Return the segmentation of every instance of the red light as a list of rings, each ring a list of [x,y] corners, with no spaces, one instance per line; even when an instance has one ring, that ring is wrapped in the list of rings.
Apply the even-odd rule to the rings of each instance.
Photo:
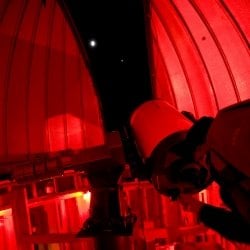
[[[64,114],[66,115],[60,115],[49,118],[48,122],[47,123],[47,130],[48,136],[50,140],[50,149],[52,152],[68,148],[77,149],[78,149],[82,148],[83,144],[82,139],[82,123],[80,119],[80,118],[74,116],[69,114]]]

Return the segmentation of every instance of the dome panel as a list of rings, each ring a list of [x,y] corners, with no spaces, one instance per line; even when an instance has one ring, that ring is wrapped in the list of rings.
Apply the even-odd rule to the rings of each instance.
[[[98,99],[90,74],[77,42],[66,19],[60,7],[56,1],[49,1],[45,4],[41,1],[26,1],[9,1],[6,8],[6,2],[1,2],[0,10],[1,15],[0,30],[0,51],[1,55],[0,66],[0,144],[0,160],[2,161],[25,158],[32,154],[49,153],[70,149],[82,149],[104,143],[104,134]]]
[[[187,110],[193,113],[198,117],[204,115],[214,115],[217,110],[241,100],[249,98],[250,94],[250,84],[248,83],[250,75],[249,66],[249,45],[246,38],[248,36],[246,31],[249,26],[246,16],[250,11],[250,6],[242,0],[236,8],[231,1],[226,1],[220,2],[212,0],[208,1],[195,1],[177,0],[173,1],[153,0],[150,5],[151,25],[151,48],[153,61],[152,74],[158,77],[153,78],[155,89],[155,98],[162,98],[170,79],[175,98],[177,107],[180,111]],[[183,72],[174,70],[177,65],[181,66]],[[176,54],[175,58],[170,56],[173,50]],[[249,10],[244,9],[244,14],[240,10],[243,6]],[[183,73],[182,79],[178,78]],[[162,58],[160,61],[155,58]],[[232,13],[236,13],[235,18]],[[161,62],[164,62],[164,68]],[[167,76],[168,80],[163,75]]]

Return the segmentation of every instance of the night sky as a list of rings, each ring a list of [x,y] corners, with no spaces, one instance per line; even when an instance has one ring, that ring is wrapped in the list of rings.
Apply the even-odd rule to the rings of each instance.
[[[140,0],[112,0],[108,1],[98,0],[63,0],[64,4],[66,5],[81,40],[86,53],[90,69],[101,103],[105,126],[108,131],[116,130],[120,128],[127,122],[132,111],[141,103],[151,98],[151,89],[147,46],[145,16],[146,1]]]

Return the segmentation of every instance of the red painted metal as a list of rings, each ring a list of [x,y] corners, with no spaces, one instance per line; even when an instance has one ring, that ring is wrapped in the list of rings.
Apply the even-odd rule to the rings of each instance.
[[[229,105],[250,97],[250,86],[249,81],[250,73],[249,68],[250,64],[249,49],[250,26],[248,21],[249,17],[250,5],[249,1],[241,0],[236,2],[232,0],[222,1],[209,0],[209,1],[194,0],[190,1],[184,0],[167,1],[161,0],[151,0],[150,22],[151,32],[149,44],[153,60],[151,69],[153,74],[155,98],[163,98],[177,107],[180,111],[185,110],[192,112],[198,117],[204,115],[215,115],[217,110]]]
[[[143,158],[146,159],[150,157],[154,149],[159,145],[162,140],[175,133],[180,131],[185,132],[192,126],[192,122],[190,121],[176,109],[171,105],[165,101],[161,100],[153,100],[144,103],[138,107],[132,115],[130,123],[135,137],[138,148]]]
[[[0,8],[0,52],[1,56],[0,67],[0,161],[27,157],[31,154],[40,153],[48,153],[68,149],[81,149],[102,144],[104,140],[101,115],[98,100],[89,71],[86,65],[84,56],[80,53],[80,49],[69,25],[56,1],[47,1],[45,6],[41,1],[1,1]]]

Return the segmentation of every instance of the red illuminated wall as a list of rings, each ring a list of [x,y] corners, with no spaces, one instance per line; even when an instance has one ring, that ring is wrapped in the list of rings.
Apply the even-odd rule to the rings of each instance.
[[[206,1],[202,0],[175,0],[171,1],[163,0],[151,0],[148,17],[149,27],[148,45],[149,45],[151,61],[151,70],[153,85],[154,97],[166,100],[173,105],[180,111],[186,110],[191,112],[197,117],[205,115],[215,115],[219,109],[234,103],[250,98],[250,59],[249,52],[250,24],[249,20],[250,14],[250,1],[246,0],[227,0],[223,1],[211,0]],[[221,206],[222,202],[219,195],[218,187],[213,183],[204,193],[209,203]]]
[[[151,64],[154,86],[154,96],[157,98],[162,98],[168,101],[174,105],[180,110],[189,110],[197,116],[205,115],[215,115],[218,109],[239,101],[250,97],[250,64],[249,49],[250,27],[249,17],[250,9],[250,1],[246,0],[229,0],[221,1],[211,0],[207,1],[201,0],[176,0],[172,1],[160,0],[152,0],[150,7],[150,28],[149,45],[151,48]]]
[[[0,160],[6,160],[35,153],[44,153],[67,149],[80,149],[101,144],[103,143],[103,132],[98,101],[89,72],[79,50],[76,40],[59,6],[55,0],[46,1],[46,5],[41,1],[31,0],[9,1],[0,1],[0,125]]]
[[[35,153],[44,153],[70,149],[82,149],[104,143],[104,139],[100,108],[91,77],[78,45],[67,22],[55,0],[47,0],[45,6],[42,0],[0,0],[0,162],[28,156]],[[249,48],[250,26],[249,18],[250,8],[250,0],[227,0],[223,1],[213,0],[150,0],[150,14],[144,23],[150,25],[148,46],[151,58],[150,64],[155,98],[163,98],[181,110],[191,111],[198,117],[204,115],[215,115],[218,109],[250,97],[250,71]],[[147,222],[148,227],[170,227],[174,238],[173,226],[178,227],[185,218],[180,216],[180,206],[176,203],[171,203],[165,198],[160,197],[158,193],[153,197],[155,190],[150,186],[147,191],[137,188],[135,193],[127,188],[131,205],[137,208],[136,212]],[[76,200],[60,201],[60,212],[65,223],[59,228],[61,232],[76,230],[80,225],[72,210],[78,210],[82,222],[87,215],[89,199],[77,195]],[[5,229],[0,225],[0,235],[4,232],[10,239],[14,238],[12,220],[7,220]],[[209,188],[209,202],[218,203],[218,189]],[[49,219],[52,225],[55,208],[51,206]],[[15,242],[11,240],[9,249],[14,249]],[[154,204],[164,204],[151,208],[152,200]],[[140,206],[146,210],[139,210]]]
[[[52,152],[71,148],[76,149],[97,145],[103,143],[103,132],[99,106],[90,75],[71,30],[58,5],[55,0],[46,1],[46,5],[41,1],[6,1],[0,3],[0,153],[0,159],[3,160],[32,153]],[[249,98],[250,94],[250,71],[249,46],[250,26],[249,22],[250,2],[246,0],[207,1],[199,0],[192,1],[182,0],[167,1],[163,0],[152,0],[148,22],[150,24],[149,47],[151,58],[150,62],[153,79],[154,97],[163,98],[176,106],[180,110],[187,110],[192,112],[197,116],[206,115],[215,115],[217,110],[232,103]]]

